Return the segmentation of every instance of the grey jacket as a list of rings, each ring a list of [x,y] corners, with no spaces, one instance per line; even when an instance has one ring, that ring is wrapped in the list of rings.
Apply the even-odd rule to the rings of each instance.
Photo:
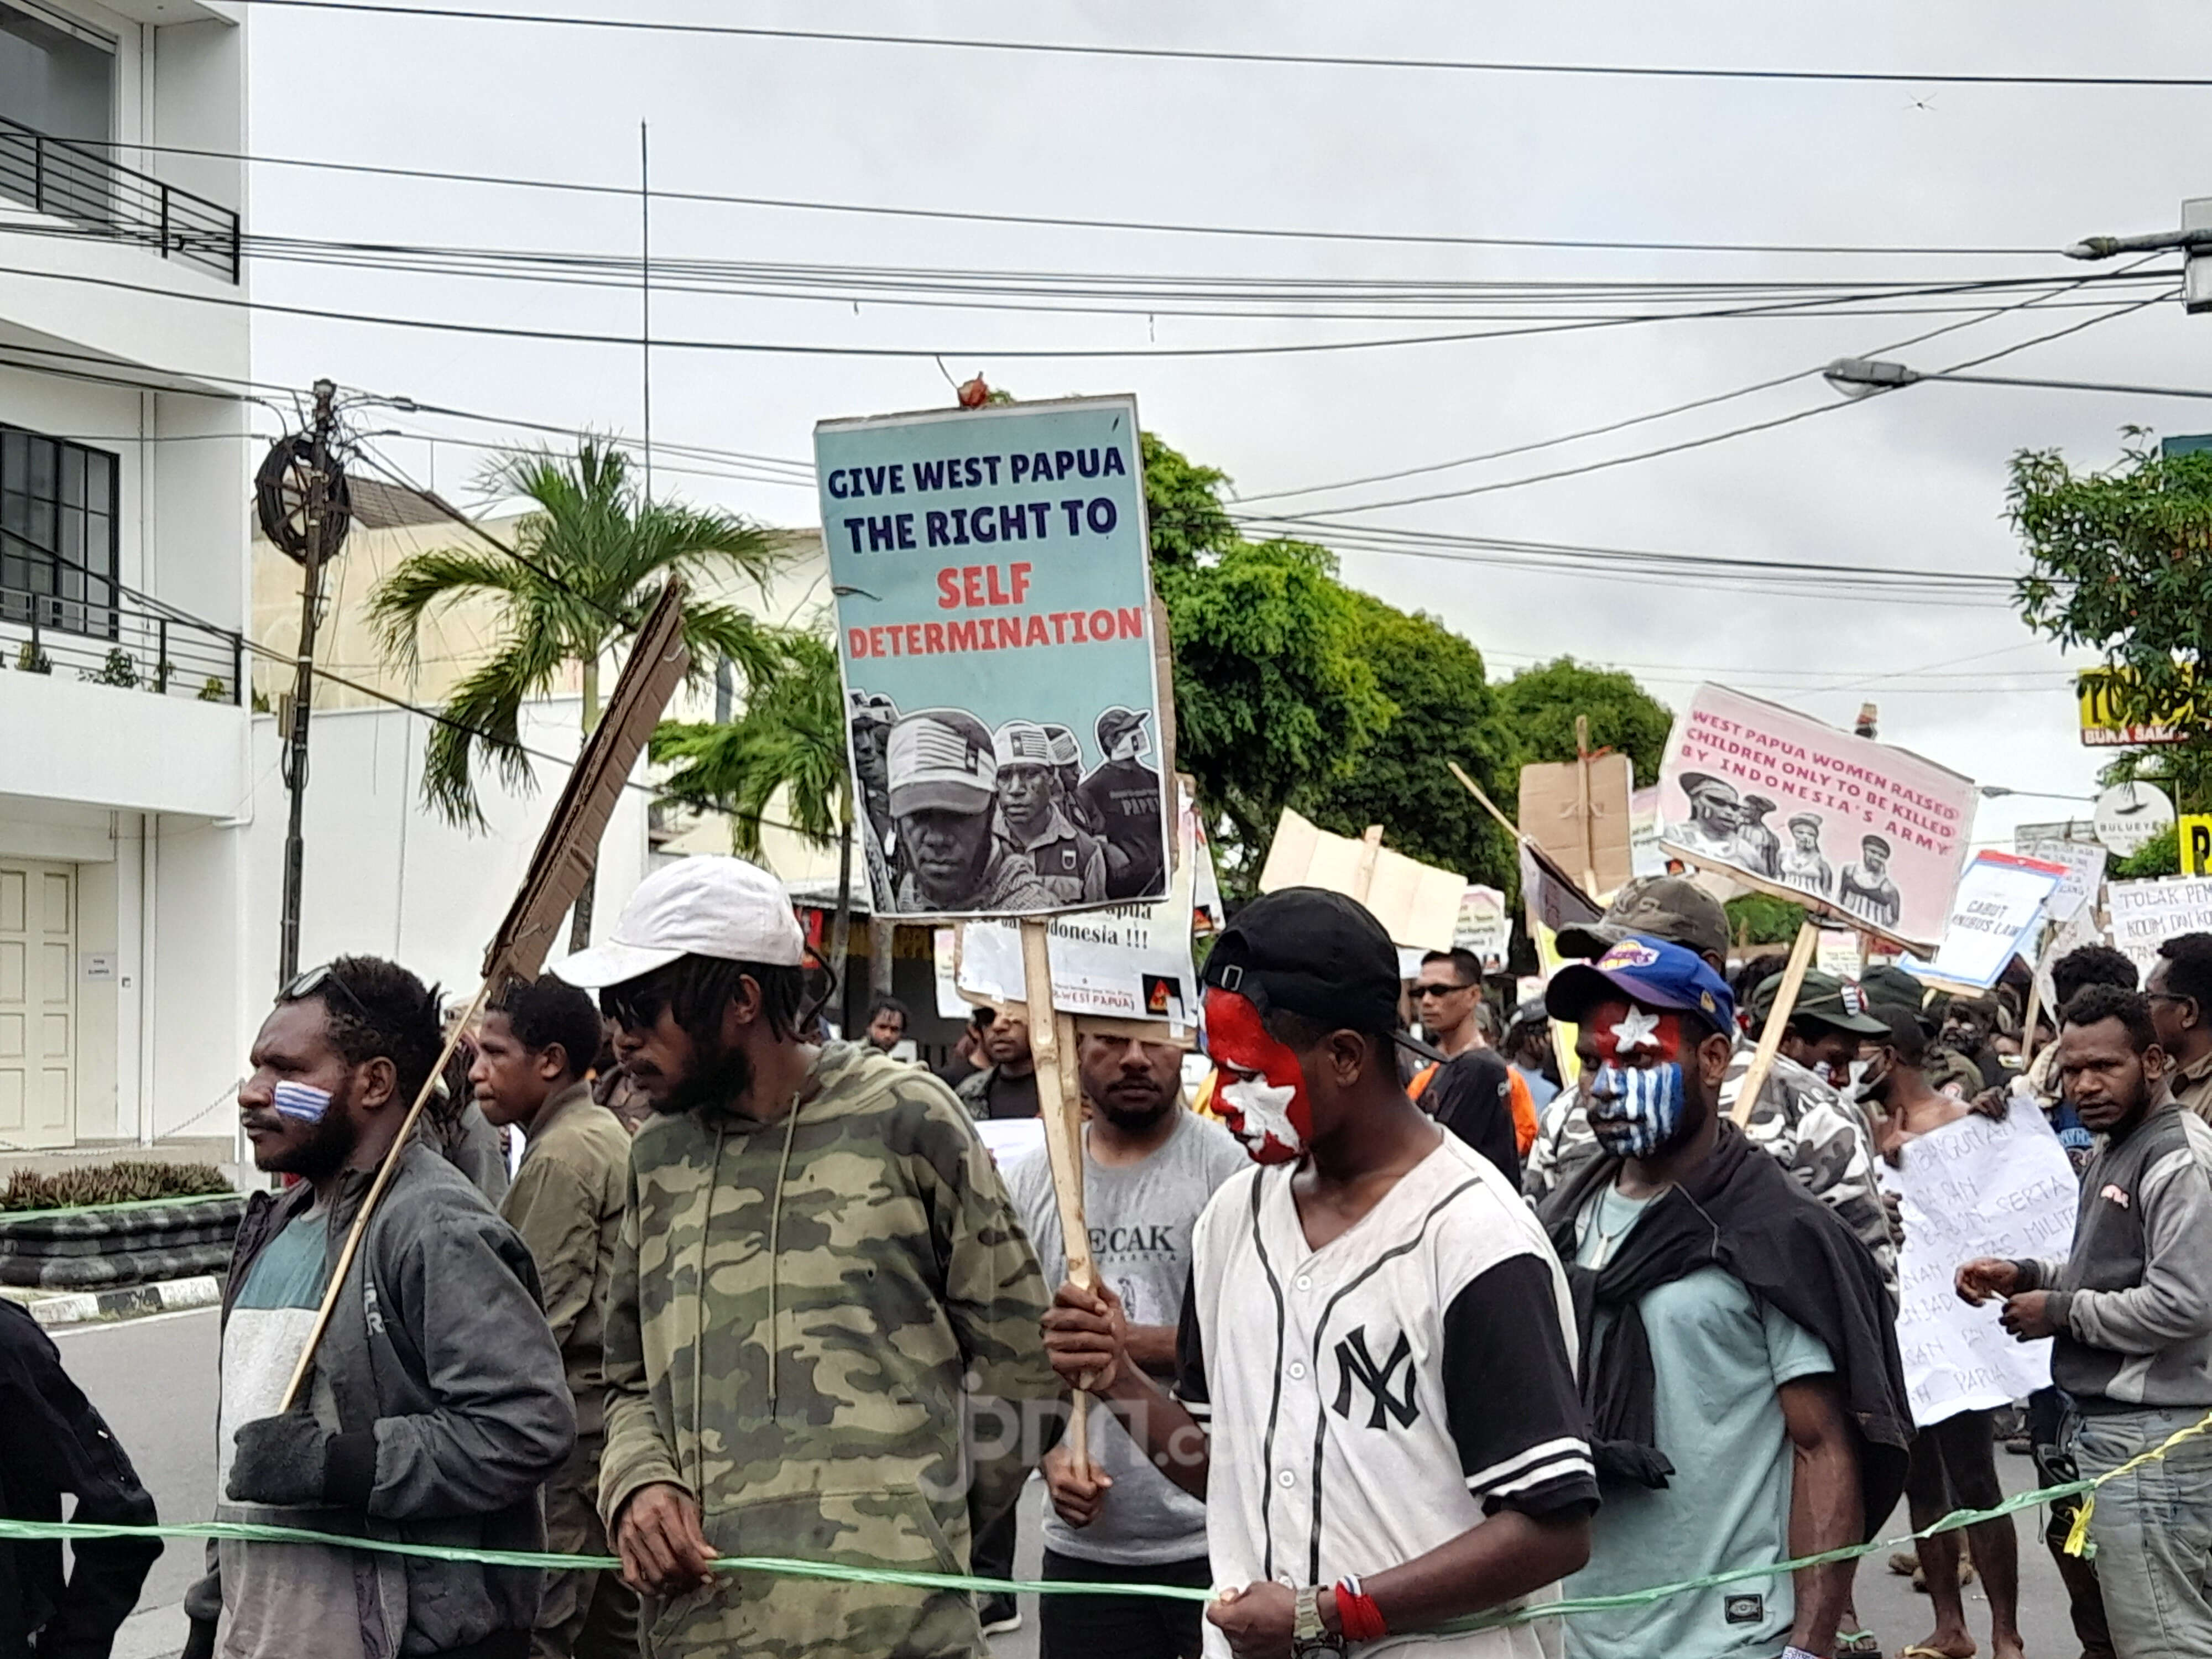
[[[558,1352],[539,1305],[538,1277],[527,1248],[465,1177],[434,1150],[411,1144],[368,1228],[314,1363],[330,1389],[341,1431],[374,1431],[375,1482],[367,1510],[344,1528],[368,1537],[448,1547],[528,1551],[544,1548],[539,1487],[563,1462],[574,1440],[574,1413]],[[529,1631],[538,1617],[541,1574],[535,1571],[379,1554],[379,1596],[386,1607],[404,1607],[398,1653],[428,1656],[466,1646],[501,1631]],[[255,1194],[239,1232],[226,1289],[223,1321],[253,1259],[313,1198],[304,1183],[281,1194]],[[218,1547],[210,1546],[209,1574],[187,1593],[186,1611],[195,1621],[213,1621],[222,1610]],[[329,1219],[333,1258],[370,1181],[367,1173],[349,1176]]]
[[[2051,1317],[2059,1328],[2053,1352],[2052,1380],[2086,1411],[2212,1405],[2212,1187],[2194,1149],[2197,1133],[2186,1109],[2166,1099],[2124,1138],[2107,1140],[2083,1175],[2070,1256],[2020,1261],[2023,1288],[2051,1290]]]

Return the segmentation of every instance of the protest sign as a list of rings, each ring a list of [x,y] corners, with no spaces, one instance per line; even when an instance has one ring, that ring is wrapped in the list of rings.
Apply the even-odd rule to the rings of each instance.
[[[1162,783],[1164,717],[1133,398],[1115,397],[823,422],[814,434],[822,520],[836,609],[851,751],[878,916],[1036,915],[1160,897],[1166,891],[1169,805]]]
[[[1286,807],[1282,812],[1257,884],[1261,894],[1299,885],[1319,887],[1358,899],[1373,914],[1396,945],[1425,951],[1451,949],[1467,882],[1463,875],[1419,862],[1380,845],[1380,828],[1371,830],[1367,839],[1357,840],[1323,831]]]
[[[1915,976],[1948,987],[1985,990],[1994,986],[2014,957],[2029,951],[2033,934],[2044,921],[2045,905],[2066,877],[2066,867],[1994,849],[1979,851],[1961,876],[1942,939],[1931,960],[1906,959],[1901,965]]]
[[[1054,1010],[1076,1016],[1165,1023],[1178,1039],[1196,1025],[1197,990],[1191,943],[1194,931],[1214,932],[1222,925],[1217,888],[1210,911],[1197,902],[1200,878],[1212,864],[1194,803],[1186,793],[1178,817],[1179,850],[1168,896],[1154,904],[1121,906],[1053,919],[1047,925]],[[964,997],[1007,1004],[1026,1002],[1023,948],[1017,924],[979,921],[962,924],[957,970],[957,992]]]
[[[1706,684],[1695,690],[1670,733],[1659,780],[1662,848],[1912,949],[1929,951],[1942,936],[1966,850],[1976,796],[1972,781],[1906,751],[1851,735],[1782,707]]]
[[[1850,930],[1824,928],[1820,931],[1815,950],[1814,965],[1818,971],[1846,980],[1856,980],[1863,969],[1862,936]]]
[[[1521,831],[1595,894],[1609,894],[1626,884],[1633,873],[1631,821],[1632,766],[1626,755],[1614,753],[1563,763],[1533,763],[1522,767],[1519,777],[1518,822]]]
[[[2212,878],[2180,878],[2111,882],[2106,890],[2113,945],[2132,959],[2146,977],[2159,961],[2158,947],[2164,939],[2182,933],[2212,931]]]
[[[2044,837],[2017,849],[2031,859],[2063,866],[2068,872],[2045,904],[2045,914],[2053,922],[2063,924],[2071,920],[2093,902],[2102,881],[2108,854],[2103,845]]]
[[[969,1017],[971,1006],[959,995],[957,981],[957,930],[951,926],[933,929],[933,958],[936,1000],[939,1017],[964,1023]]]
[[[1905,1143],[1898,1166],[1880,1165],[1881,1184],[1901,1198],[1905,1236],[1899,1262],[1901,1297],[1897,1331],[1916,1425],[1923,1427],[1962,1412],[2003,1406],[2050,1384],[2050,1341],[2017,1343],[2000,1328],[1997,1302],[1971,1308],[1956,1296],[1953,1280],[1959,1264],[1980,1255],[2009,1259],[2062,1255],[2072,1234],[2078,1200],[2077,1180],[2060,1142],[2035,1104],[2015,1099],[2002,1122],[1971,1115]]]
[[[1632,878],[1667,874],[1668,860],[1659,845],[1658,791],[1656,784],[1634,791],[1631,798],[1631,860]]]
[[[1504,893],[1481,884],[1468,884],[1463,892],[1452,948],[1470,951],[1480,961],[1486,974],[1502,972],[1510,945],[1510,927]]]

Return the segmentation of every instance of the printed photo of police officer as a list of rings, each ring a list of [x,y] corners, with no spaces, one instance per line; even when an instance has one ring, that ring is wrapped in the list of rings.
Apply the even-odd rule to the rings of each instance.
[[[994,736],[1000,818],[998,834],[1011,852],[1030,861],[1039,878],[1059,902],[1067,905],[1103,903],[1107,895],[1107,858],[1103,840],[1073,825],[1058,803],[1051,737],[1041,724],[1018,719],[1003,724]]]
[[[977,717],[963,709],[934,708],[907,714],[890,727],[886,745],[887,794],[903,869],[896,882],[895,909],[910,915],[1049,911],[1062,906],[1040,879],[1031,861],[1012,852],[997,836],[998,765],[992,733]]]
[[[1103,762],[1080,785],[1079,793],[1107,842],[1107,896],[1115,900],[1158,897],[1165,892],[1166,857],[1162,820],[1163,790],[1160,772],[1146,757],[1152,744],[1147,727],[1149,712],[1114,706],[1099,714],[1094,728]]]

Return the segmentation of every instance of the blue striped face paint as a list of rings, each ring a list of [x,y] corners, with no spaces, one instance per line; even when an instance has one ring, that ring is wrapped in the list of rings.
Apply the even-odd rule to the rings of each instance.
[[[1589,1122],[1594,1134],[1607,1154],[1626,1158],[1648,1158],[1672,1143],[1683,1123],[1686,1098],[1685,1075],[1679,1061],[1641,1068],[1627,1068],[1610,1062],[1601,1066],[1593,1078],[1587,1101]]]
[[[312,1085],[291,1081],[280,1081],[274,1085],[272,1103],[279,1115],[304,1122],[319,1122],[325,1117],[334,1098],[331,1092]]]

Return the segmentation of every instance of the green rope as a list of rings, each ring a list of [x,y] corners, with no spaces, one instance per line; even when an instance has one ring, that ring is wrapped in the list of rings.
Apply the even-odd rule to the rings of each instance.
[[[2045,1503],[2093,1493],[2106,1482],[2165,1455],[2179,1441],[2212,1428],[2212,1413],[2133,1461],[2094,1479],[2066,1482],[2017,1495],[1986,1510],[1952,1511],[1928,1527],[1895,1538],[1843,1547],[1791,1560],[1726,1570],[1689,1580],[1618,1595],[1563,1599],[1436,1626],[1431,1634],[1450,1634],[1524,1624],[1542,1619],[1622,1610],[1746,1580],[1770,1578],[1912,1545],[1921,1540],[2003,1517]],[[0,1539],[181,1538],[277,1544],[315,1544],[440,1560],[552,1571],[617,1569],[615,1557],[476,1549],[410,1543],[253,1523],[213,1522],[141,1527],[0,1519]],[[1018,1594],[1134,1596],[1182,1601],[1210,1601],[1213,1590],[1162,1584],[988,1579],[959,1574],[872,1568],[775,1557],[724,1557],[711,1563],[717,1574],[755,1574],[988,1595]]]

